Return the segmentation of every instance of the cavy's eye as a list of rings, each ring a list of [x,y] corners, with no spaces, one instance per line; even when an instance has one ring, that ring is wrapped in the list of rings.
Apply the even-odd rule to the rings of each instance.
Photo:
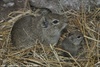
[[[52,23],[54,24],[58,24],[59,22],[59,20],[55,19],[54,19]]]
[[[77,38],[81,38],[81,36],[77,36]]]

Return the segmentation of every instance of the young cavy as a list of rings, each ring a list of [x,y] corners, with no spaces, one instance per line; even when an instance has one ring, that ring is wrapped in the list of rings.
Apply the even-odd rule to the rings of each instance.
[[[67,51],[71,53],[70,54],[73,56],[76,56],[78,52],[82,45],[81,46],[82,39],[83,41],[83,36],[81,32],[77,31],[75,31],[71,32],[68,36],[68,37],[65,38],[62,42],[62,48]],[[65,56],[69,56],[67,53],[63,53]]]

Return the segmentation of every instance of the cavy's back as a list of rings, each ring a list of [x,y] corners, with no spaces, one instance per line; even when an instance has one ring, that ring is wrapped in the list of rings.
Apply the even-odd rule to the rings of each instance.
[[[11,33],[11,37],[13,45],[20,48],[25,46],[26,45],[32,44],[33,40],[34,41],[32,37],[32,22],[33,20],[32,19],[33,17],[29,15],[25,16],[16,21],[16,22],[13,27]],[[34,26],[35,26],[35,25],[34,24]]]

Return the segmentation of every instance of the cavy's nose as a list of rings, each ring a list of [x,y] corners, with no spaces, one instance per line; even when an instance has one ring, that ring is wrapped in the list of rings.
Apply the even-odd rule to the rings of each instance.
[[[67,26],[67,23],[63,23],[61,31]]]

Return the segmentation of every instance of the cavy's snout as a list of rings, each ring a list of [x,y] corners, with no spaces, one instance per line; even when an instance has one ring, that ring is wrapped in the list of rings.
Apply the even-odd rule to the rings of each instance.
[[[63,23],[60,31],[61,31],[66,28],[67,24],[68,23]]]

